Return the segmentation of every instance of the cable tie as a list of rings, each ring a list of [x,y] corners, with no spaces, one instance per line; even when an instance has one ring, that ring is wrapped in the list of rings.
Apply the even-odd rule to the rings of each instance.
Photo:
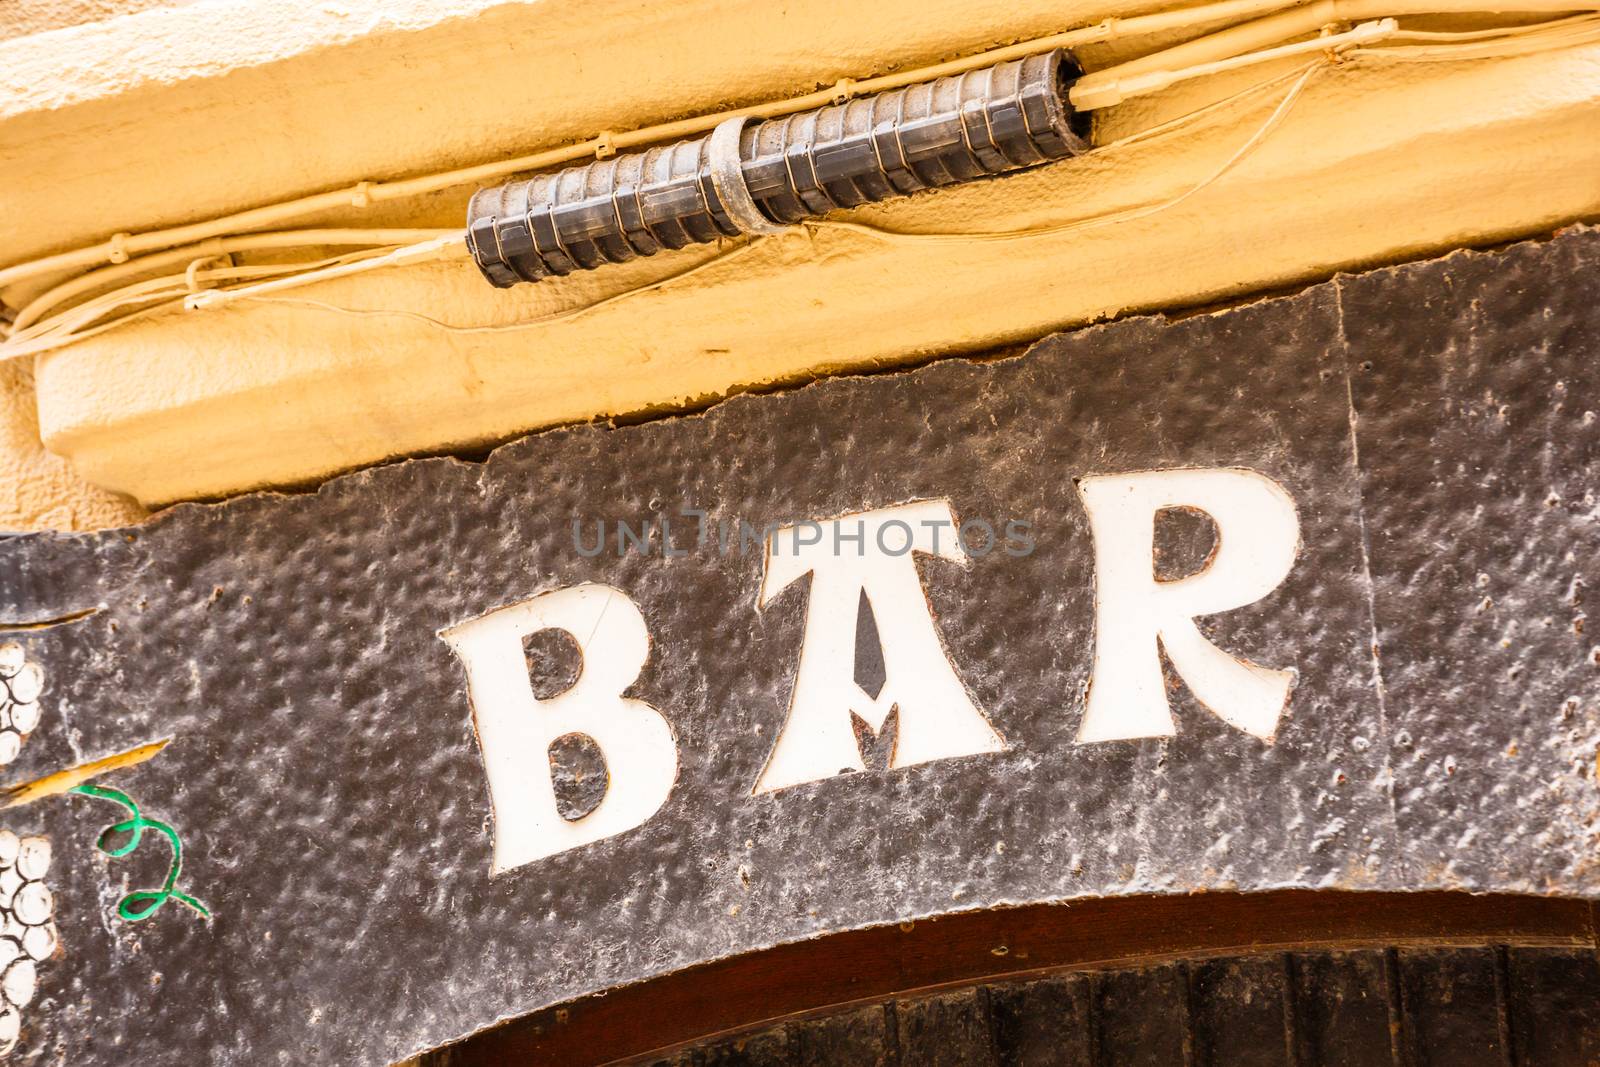
[[[606,130],[596,135],[595,142],[594,155],[597,160],[605,160],[615,157],[618,151],[615,141],[615,135],[612,131]]]
[[[1338,22],[1330,22],[1323,25],[1319,30],[1319,37],[1326,38],[1338,35],[1343,29],[1343,25]],[[1333,64],[1341,64],[1344,60],[1337,45],[1333,45],[1323,50],[1323,54],[1327,61]]]
[[[833,87],[833,93],[832,102],[836,105],[845,104],[855,96],[857,83],[855,79],[847,77],[838,80]]]
[[[360,208],[365,208],[370,206],[372,202],[370,192],[373,182],[364,180],[356,184],[352,189],[350,202],[353,207]]]
[[[111,236],[108,243],[110,245],[107,258],[111,264],[119,265],[128,262],[130,256],[124,244],[132,235],[127,232],[120,232]]]
[[[784,232],[788,228],[772,221],[761,211],[751,193],[744,175],[741,148],[742,132],[753,119],[749,116],[737,116],[721,122],[710,135],[707,151],[711,182],[726,214],[738,229],[746,233],[771,235]]]

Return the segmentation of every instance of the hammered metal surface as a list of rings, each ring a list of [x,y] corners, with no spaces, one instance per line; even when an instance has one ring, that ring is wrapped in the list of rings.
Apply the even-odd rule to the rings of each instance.
[[[1339,281],[1362,451],[1361,473],[1400,833],[1416,883],[1469,888],[1506,884],[1541,893],[1600,885],[1600,623],[1585,633],[1586,612],[1600,602],[1600,400],[1597,235],[1590,231],[1538,246],[1538,270],[1523,267],[1535,250],[1523,246],[1500,256],[1456,256],[1448,260],[1447,285],[1410,293],[1385,282],[1391,272]]]
[[[970,908],[1108,894],[1325,886],[1600,895],[1596,637],[1575,632],[1598,535],[1591,486],[1600,433],[1593,358],[1600,345],[1600,232],[1583,230],[1545,242],[1377,272],[1207,316],[1137,319],[1046,339],[1017,359],[943,362],[908,373],[831,380],[781,395],[732,399],[700,416],[544,433],[499,449],[486,463],[419,459],[341,478],[312,493],[176,508],[141,527],[86,536],[27,536],[0,543],[0,619],[36,622],[99,606],[89,617],[16,636],[48,671],[50,714],[9,771],[13,782],[168,736],[164,753],[109,779],[184,836],[186,886],[214,911],[209,924],[175,907],[140,925],[113,918],[117,897],[165,874],[158,848],[113,862],[92,849],[107,811],[77,796],[8,811],[4,826],[51,837],[63,958],[42,987],[18,1053],[79,1064],[385,1063],[552,1003],[714,958],[827,932]],[[949,496],[959,516],[1032,522],[1033,554],[918,564],[955,668],[1009,746],[1006,753],[845,775],[756,797],[751,790],[787,709],[805,610],[804,582],[758,613],[761,558],[700,550],[675,526],[684,556],[576,552],[572,522],[642,518],[688,506],[760,527],[922,498]],[[1275,744],[1237,732],[1179,692],[1176,738],[1075,745],[1092,648],[1093,552],[1073,477],[1173,466],[1250,466],[1282,482],[1299,505],[1303,551],[1288,580],[1262,602],[1203,623],[1226,649],[1300,676]],[[461,672],[437,630],[534,593],[588,580],[626,590],[648,619],[652,655],[631,693],[661,709],[678,736],[678,780],[663,809],[639,829],[490,878],[491,813]]]

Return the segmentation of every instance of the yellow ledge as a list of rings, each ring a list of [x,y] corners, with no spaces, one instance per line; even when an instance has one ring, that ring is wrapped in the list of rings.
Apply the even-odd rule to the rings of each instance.
[[[36,374],[43,442],[91,482],[152,504],[299,483],[398,455],[480,445],[531,430],[592,418],[691,408],[736,390],[986,348],[1128,312],[1206,303],[1380,264],[1542,231],[1600,214],[1600,46],[1593,46],[1474,62],[1357,61],[1319,71],[1251,154],[1206,184],[1284,101],[1287,83],[1227,106],[1183,133],[997,180],[838,216],[883,230],[936,234],[1028,230],[1183,201],[1124,222],[1023,237],[905,238],[828,227],[767,239],[681,279],[558,322],[522,324],[684,272],[723,253],[705,247],[510,291],[492,290],[467,263],[428,264],[298,289],[290,297],[368,314],[268,303],[159,316],[41,358]],[[386,82],[343,112],[313,113],[328,84],[376,69],[359,41],[329,48],[321,80],[301,74],[277,87],[272,103],[290,114],[306,145],[286,159],[270,145],[188,143],[196,153],[171,178],[211,214],[367,177],[450,165],[681,113],[778,95],[881,68],[889,55],[911,63],[1105,17],[1105,9],[888,0],[843,19],[820,3],[718,5],[695,25],[670,12],[627,23],[609,9],[585,19],[572,2],[489,8],[481,21],[546,11],[550,28],[479,55],[472,77],[514,94],[521,135],[512,137],[506,105],[439,74],[480,44],[478,23],[411,28],[418,55],[403,86]],[[50,251],[121,228],[192,218],[152,186],[155,160],[134,171],[131,217],[95,206],[92,221],[47,241],[29,221],[32,252]],[[1103,143],[1283,69],[1170,92],[1111,109],[1096,136]],[[566,54],[573,83],[553,102],[543,98],[539,57]],[[79,192],[34,204],[62,221],[95,200],[76,174]],[[455,199],[406,213],[399,224],[450,224],[461,206]],[[257,116],[249,94],[204,121]],[[451,330],[382,311],[405,311],[473,330]],[[117,189],[123,175],[99,171],[100,189]],[[1241,364],[1272,357],[1266,349],[1237,353]],[[171,105],[172,86],[149,91]]]

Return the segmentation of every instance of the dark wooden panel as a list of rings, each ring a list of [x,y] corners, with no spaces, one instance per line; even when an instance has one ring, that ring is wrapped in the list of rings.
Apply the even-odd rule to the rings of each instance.
[[[1482,949],[1417,949],[1400,953],[1399,962],[1406,1026],[1405,1052],[1416,1067],[1465,1067],[1481,1064],[1503,1067],[1511,1061],[1502,1034],[1500,983],[1497,973],[1499,952]]]
[[[1093,1046],[1089,1030],[1090,1009],[1088,980],[1084,976],[1068,974],[1027,981],[996,984],[989,992],[996,1042],[1004,1067],[1092,1067]]]
[[[1189,1062],[1187,1052],[1189,1028],[1186,973],[1180,965],[1113,971],[1091,976],[1095,1007],[1093,1025],[1096,1067],[1171,1067]]]
[[[982,989],[970,988],[963,990],[901,1002],[896,1011],[900,1051],[903,1062],[933,1067],[988,1067],[997,1063],[991,1034],[987,998]]]
[[[893,1006],[876,1004],[794,1025],[795,1061],[801,1064],[827,1064],[839,1067],[880,1067],[897,1061],[897,1036],[893,1021]]]
[[[1600,959],[1593,950],[1537,953],[1509,952],[1505,961],[1512,1043],[1519,1067],[1542,1067],[1546,1065],[1570,1065],[1586,1067],[1600,1062]]]
[[[1390,1015],[1384,953],[1378,950],[1294,955],[1294,1024],[1297,1062],[1324,1067],[1373,1067],[1391,1064]]]
[[[740,1067],[747,1064],[759,1064],[765,1067],[786,1067],[794,1062],[794,1036],[789,1027],[780,1025],[771,1029],[709,1044],[702,1049],[698,1060],[692,1067]]]
[[[1288,985],[1291,964],[1286,954],[1195,961],[1190,967],[1192,997],[1194,1060],[1196,1067],[1292,1067],[1292,1000]]]

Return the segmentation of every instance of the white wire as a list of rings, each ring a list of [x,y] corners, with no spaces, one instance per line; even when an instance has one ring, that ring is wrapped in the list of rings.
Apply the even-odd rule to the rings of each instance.
[[[143,318],[181,303],[183,297],[190,293],[189,279],[209,281],[269,277],[293,270],[339,265],[373,253],[369,250],[311,262],[221,268],[170,275],[145,280],[96,297],[64,312],[15,331],[0,347],[0,362],[40,354],[89,337],[131,320]],[[157,304],[102,323],[97,321],[119,310],[153,301]]]
[[[441,254],[466,254],[457,230],[368,230],[352,229],[269,232],[211,239],[179,249],[170,249],[84,274],[51,289],[27,305],[0,341],[0,361],[46,352],[164,310],[194,293],[190,283],[203,276],[207,281],[265,277],[276,279],[255,290],[211,290],[216,304],[237,300],[300,306],[350,314],[402,317],[456,332],[492,332],[536,326],[586,313],[639,292],[648,292],[752,248],[746,243],[682,272],[575,309],[517,324],[461,327],[406,310],[348,309],[315,301],[268,297],[257,294]],[[1313,75],[1330,61],[1322,58],[1301,70],[1251,86],[1192,113],[1096,149],[1096,155],[1171,134],[1224,107],[1292,79],[1295,83],[1263,125],[1217,170],[1178,196],[1150,205],[1067,222],[1007,231],[951,232],[902,232],[859,222],[815,220],[802,224],[811,229],[856,232],[882,240],[937,241],[1005,241],[1067,233],[1131,221],[1177,206],[1225,176],[1279,124]],[[1590,13],[1528,25],[1453,33],[1401,30],[1390,34],[1391,39],[1423,41],[1422,45],[1348,49],[1343,54],[1354,59],[1422,60],[1483,58],[1565,46],[1600,38],[1600,15]],[[310,244],[364,243],[362,237],[426,237],[414,245],[387,244],[311,263],[294,263],[193,271],[194,260],[209,260],[230,252]],[[49,315],[50,309],[99,285],[150,268],[186,259],[192,264],[186,275],[166,275],[115,289],[62,312]],[[105,322],[99,321],[129,306],[138,309]]]
[[[387,317],[404,319],[455,334],[494,334],[540,327],[582,316],[614,303],[661,288],[715,266],[723,265],[762,243],[762,238],[752,238],[693,266],[669,276],[575,308],[512,323],[467,326],[450,323],[420,313],[402,309],[351,308],[304,298],[241,295],[239,299],[357,317]],[[1233,167],[1278,126],[1313,75],[1328,63],[1321,59],[1292,74],[1293,85],[1260,128],[1212,174],[1181,195],[1142,209],[1068,224],[1028,230],[977,234],[900,234],[851,223],[812,221],[801,225],[818,228],[858,230],[882,238],[949,240],[1009,240],[1127,221],[1174,207],[1211,184]],[[1281,85],[1284,77],[1272,81]]]

